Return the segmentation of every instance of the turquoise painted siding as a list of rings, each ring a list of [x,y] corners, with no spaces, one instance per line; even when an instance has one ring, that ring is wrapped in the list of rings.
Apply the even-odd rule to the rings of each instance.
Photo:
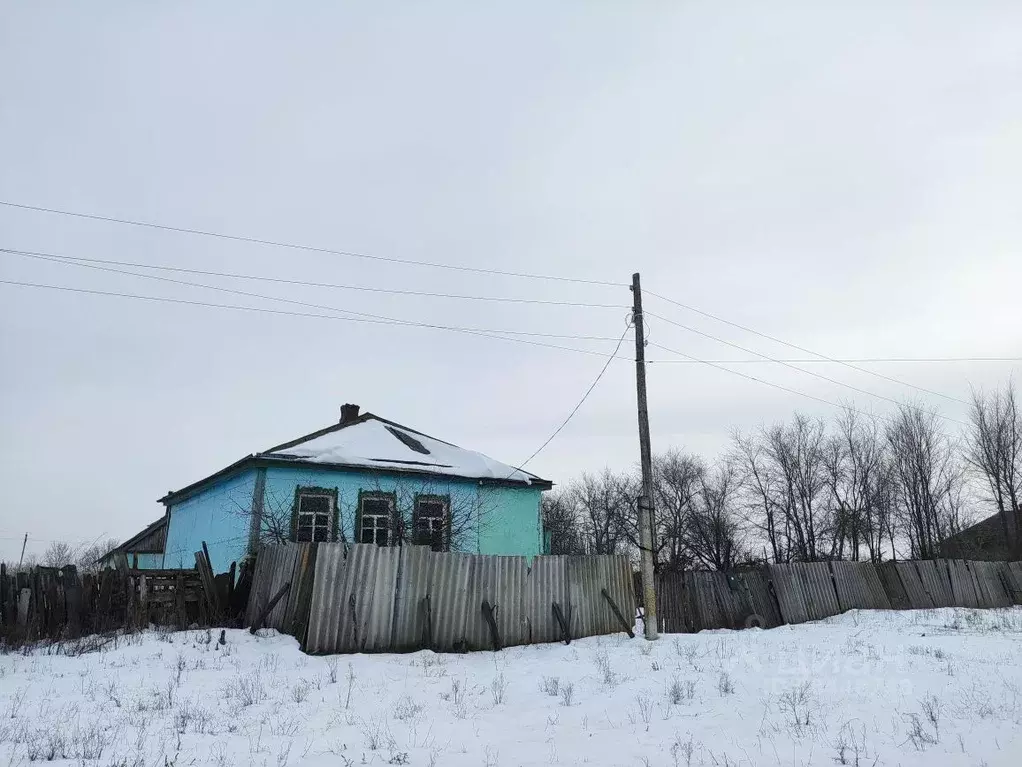
[[[338,492],[339,539],[354,541],[357,505],[360,491],[395,493],[399,511],[409,527],[416,494],[446,495],[450,497],[453,533],[452,550],[477,553],[535,555],[542,553],[542,537],[539,489],[487,486],[473,481],[416,477],[286,466],[266,468],[263,510],[264,528],[289,529],[296,488],[315,487]],[[163,567],[173,568],[194,566],[194,554],[204,539],[208,544],[214,570],[221,573],[246,554],[252,497],[256,482],[255,469],[224,481],[181,503],[172,506]]]
[[[480,491],[486,500],[484,506],[499,509],[498,513],[489,514],[484,519],[481,526],[478,553],[488,554],[533,556],[542,553],[542,528],[540,514],[541,491],[537,489],[506,487],[482,486]]]
[[[180,503],[171,506],[163,566],[170,569],[195,567],[194,553],[200,549],[203,541],[207,541],[213,570],[217,573],[227,571],[232,561],[239,561],[247,552],[251,519],[250,512],[255,481],[255,470],[248,470],[224,480]]]

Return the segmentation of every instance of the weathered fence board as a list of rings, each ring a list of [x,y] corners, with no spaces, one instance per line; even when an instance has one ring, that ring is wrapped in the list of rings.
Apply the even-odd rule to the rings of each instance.
[[[345,576],[346,561],[344,544],[325,543],[318,546],[315,567],[315,575],[310,604],[310,610],[304,648],[306,652],[313,653],[337,652],[340,645],[340,635],[343,610],[347,608],[338,596],[342,593]],[[258,598],[254,581],[250,599],[250,607]],[[257,558],[256,575],[260,573],[260,564]],[[258,555],[261,560],[263,551]]]
[[[946,607],[955,606],[945,560],[920,560],[915,562],[916,568],[924,588],[933,603],[933,607]]]
[[[485,600],[491,607],[501,646],[513,646],[527,643],[528,629],[525,613],[525,587],[528,570],[525,557],[505,556],[476,556],[474,561],[465,632],[470,649],[495,649],[490,627],[484,617],[482,606]]]
[[[907,596],[910,609],[929,609],[935,606],[930,594],[925,588],[914,561],[900,561],[894,564]]]
[[[981,606],[981,601],[977,591],[977,585],[973,573],[968,567],[964,560],[947,560],[947,565],[953,601],[953,605],[974,608]]]
[[[789,624],[799,624],[810,620],[804,586],[793,565],[780,565],[772,564],[767,566],[767,571],[774,588],[783,621]]]
[[[662,571],[657,578],[657,611],[659,630],[663,633],[686,633],[691,632],[692,628],[687,619],[685,580],[686,573],[681,570]]]
[[[1015,605],[1022,605],[1022,562],[1011,562],[1006,564],[1002,572],[1006,582],[1008,592],[1009,591]]]
[[[891,609],[891,603],[884,589],[874,565],[869,562],[855,562],[835,561],[830,563],[839,605],[842,611],[853,609]]]
[[[770,590],[770,585],[766,574],[760,571],[748,571],[734,575],[744,592],[745,612],[742,622],[743,627],[773,628],[782,624],[781,616],[778,608],[776,599]]]
[[[394,651],[407,651],[429,646],[433,643],[428,635],[426,599],[430,592],[430,560],[432,553],[428,546],[403,546],[401,550],[395,609],[395,616],[392,629],[392,647]]]
[[[469,610],[469,595],[474,559],[473,555],[453,553],[430,557],[430,600],[433,621],[432,630],[433,649],[440,651],[462,651],[467,649],[466,628]]]
[[[990,608],[1007,607],[1012,604],[1011,596],[1005,588],[1001,573],[1003,563],[980,561],[972,561],[967,563],[975,579],[978,588],[979,606]]]

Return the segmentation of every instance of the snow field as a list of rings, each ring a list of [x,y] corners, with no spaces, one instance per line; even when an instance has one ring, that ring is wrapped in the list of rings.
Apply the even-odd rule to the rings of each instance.
[[[308,657],[291,637],[228,631],[222,646],[217,631],[149,632],[107,640],[100,639],[0,655],[0,767],[45,762],[106,767],[255,766],[392,764],[509,767],[517,765],[905,765],[1020,765],[1022,755],[1022,608],[1000,610],[856,611],[818,623],[769,630],[721,631],[665,636],[653,644],[620,635],[486,653]]]

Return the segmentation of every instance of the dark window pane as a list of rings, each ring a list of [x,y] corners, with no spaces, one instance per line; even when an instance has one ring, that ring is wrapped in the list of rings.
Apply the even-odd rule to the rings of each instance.
[[[317,527],[314,535],[313,540],[317,542],[324,542],[328,540],[328,530],[324,527]]]
[[[389,515],[391,507],[390,499],[381,498],[364,498],[362,502],[362,508],[363,514],[372,514]]]
[[[304,495],[300,497],[300,512],[312,514],[319,513],[329,513],[331,504],[331,499],[325,496]]]

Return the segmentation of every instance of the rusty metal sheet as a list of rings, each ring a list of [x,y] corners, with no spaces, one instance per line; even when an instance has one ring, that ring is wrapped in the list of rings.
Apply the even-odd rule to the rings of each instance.
[[[890,609],[890,602],[881,584],[874,565],[870,562],[858,562],[834,561],[830,564],[839,605],[842,611],[853,609]]]
[[[948,573],[946,560],[920,560],[915,563],[919,576],[924,588],[929,595],[934,607],[949,607],[954,605]]]
[[[431,559],[434,555],[429,546],[416,546],[406,545],[401,548],[394,621],[392,631],[392,650],[396,652],[420,649],[427,646],[425,597],[429,594]]]
[[[547,555],[534,557],[527,577],[525,611],[528,618],[532,643],[556,642],[562,640],[562,633],[552,611],[552,603],[556,602],[561,606],[562,610],[566,610],[569,602],[567,569],[567,557],[563,555]]]
[[[525,557],[488,555],[475,556],[470,593],[466,616],[466,639],[470,649],[494,649],[491,632],[482,610],[482,601],[487,601],[494,609],[494,619],[502,646],[513,646],[527,643],[528,629],[524,606],[525,602],[525,587],[528,570]]]
[[[974,608],[981,606],[974,575],[970,570],[965,561],[961,560],[948,560],[947,565],[953,601],[955,606]]]
[[[775,593],[784,622],[790,624],[799,624],[810,620],[804,587],[794,568],[794,565],[786,565],[772,564],[767,566],[767,571]]]
[[[1011,595],[1007,592],[999,572],[1001,563],[982,561],[970,561],[966,563],[977,584],[977,595],[981,606],[990,608],[1007,607],[1012,604]]]
[[[469,592],[474,559],[473,555],[456,553],[447,553],[431,557],[429,594],[432,611],[432,629],[433,649],[439,651],[460,651],[466,648],[466,626],[468,615]]]

